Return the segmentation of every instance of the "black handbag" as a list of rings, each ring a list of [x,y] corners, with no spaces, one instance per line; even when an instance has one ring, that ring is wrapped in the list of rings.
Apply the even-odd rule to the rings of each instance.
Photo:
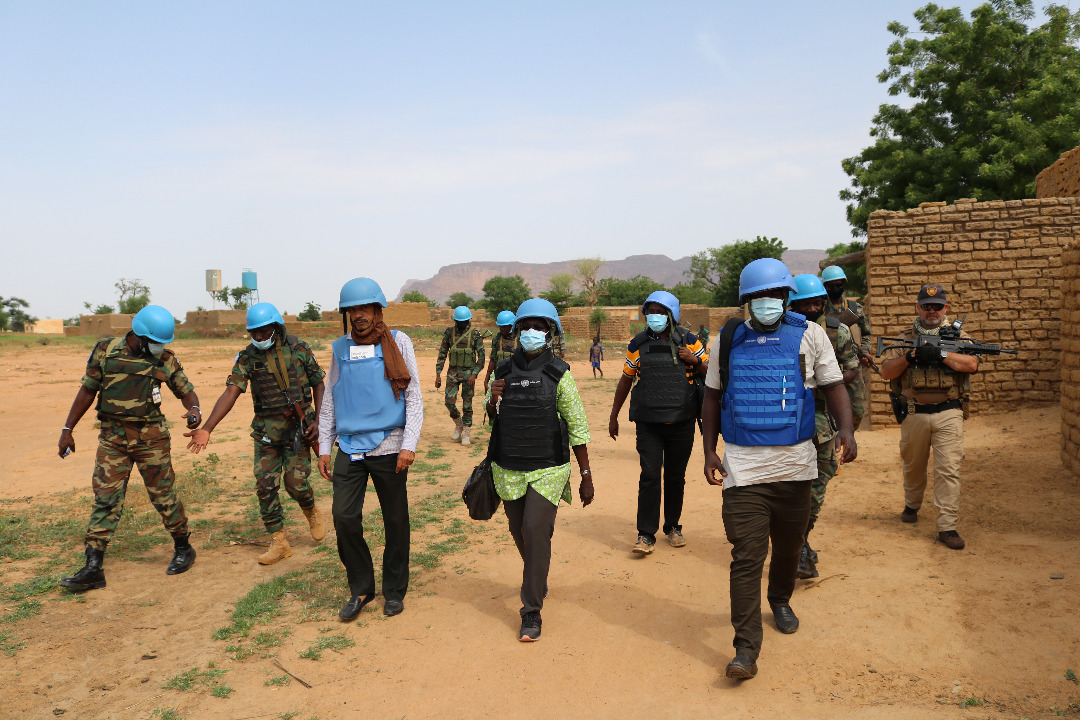
[[[466,506],[470,518],[476,520],[489,520],[496,512],[501,502],[495,486],[491,466],[491,458],[496,430],[494,421],[491,434],[489,439],[488,454],[472,471],[462,491],[462,499]]]

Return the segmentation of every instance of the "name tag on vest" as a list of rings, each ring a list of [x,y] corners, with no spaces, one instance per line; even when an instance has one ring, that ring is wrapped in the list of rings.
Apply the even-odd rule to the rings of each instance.
[[[349,347],[349,360],[360,360],[375,357],[375,345],[354,345]]]

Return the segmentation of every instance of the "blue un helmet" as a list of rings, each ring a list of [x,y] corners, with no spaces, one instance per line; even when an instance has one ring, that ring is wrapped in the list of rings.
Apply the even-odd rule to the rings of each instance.
[[[516,318],[514,313],[508,310],[504,310],[499,313],[496,320],[496,325],[501,326],[514,325]]]
[[[132,318],[131,326],[136,335],[147,338],[153,342],[165,344],[173,341],[174,337],[175,321],[171,313],[160,305],[147,305]]]
[[[800,274],[794,278],[797,289],[795,294],[790,295],[788,299],[789,303],[794,301],[827,296],[822,280],[815,275],[811,274]]]
[[[657,303],[667,308],[671,313],[674,322],[678,323],[680,316],[680,302],[672,293],[662,290],[658,290],[650,294],[642,305],[641,312],[645,315],[645,306],[651,303]]]
[[[821,275],[821,281],[824,283],[839,280],[847,280],[846,274],[841,267],[834,265],[830,265],[824,269]]]
[[[275,306],[268,302],[263,302],[254,305],[248,309],[246,317],[246,329],[251,330],[273,324],[284,324],[284,320]]]
[[[746,296],[760,291],[781,288],[797,292],[795,282],[786,265],[780,260],[773,258],[761,258],[751,262],[745,266],[740,275],[739,292],[740,303],[745,302]]]
[[[541,298],[530,298],[522,303],[517,310],[515,321],[515,325],[524,319],[533,317],[542,318],[548,320],[550,324],[554,324],[553,332],[557,331],[560,336],[563,332],[557,310],[553,304],[549,301]]]
[[[364,277],[359,277],[348,281],[341,289],[339,299],[339,311],[345,313],[346,308],[369,304],[377,304],[383,307],[387,307],[387,301],[379,285],[374,280]]]
[[[472,316],[471,310],[466,305],[461,305],[454,308],[453,313],[453,321],[460,322],[471,320]]]

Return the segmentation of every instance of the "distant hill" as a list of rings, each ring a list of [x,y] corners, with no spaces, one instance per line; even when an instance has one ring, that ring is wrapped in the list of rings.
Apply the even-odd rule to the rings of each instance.
[[[544,263],[474,261],[443,266],[434,277],[425,280],[411,279],[404,283],[395,298],[398,302],[406,292],[417,290],[430,299],[440,303],[445,302],[453,292],[463,292],[474,298],[483,298],[483,285],[490,277],[521,275],[535,294],[545,291],[552,276],[561,273],[576,274],[571,261]],[[686,280],[686,272],[690,266],[690,256],[674,260],[664,255],[632,255],[622,260],[607,260],[600,268],[598,276],[625,279],[640,275],[648,277],[666,286],[670,287]],[[782,258],[794,274],[818,272],[818,263],[826,254],[824,250],[788,250]]]

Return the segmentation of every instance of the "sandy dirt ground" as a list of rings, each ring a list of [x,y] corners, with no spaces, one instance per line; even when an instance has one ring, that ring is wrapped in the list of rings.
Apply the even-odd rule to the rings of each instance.
[[[968,548],[957,553],[936,542],[930,498],[915,526],[898,522],[903,503],[896,426],[858,434],[859,458],[834,480],[815,534],[822,577],[799,583],[791,603],[802,622],[796,635],[780,635],[766,606],[764,643],[757,678],[737,684],[722,675],[732,655],[727,571],[731,553],[721,523],[721,491],[703,482],[700,438],[689,467],[684,516],[685,548],[673,549],[662,540],[649,558],[632,557],[638,467],[632,425],[623,414],[621,438],[613,442],[605,432],[619,361],[605,361],[606,378],[594,380],[583,356],[569,358],[588,408],[596,501],[584,510],[577,501],[559,510],[542,642],[524,645],[516,640],[520,563],[502,519],[476,526],[467,546],[421,577],[401,616],[384,618],[379,599],[353,625],[341,625],[333,612],[314,622],[297,623],[275,657],[313,687],[265,685],[281,672],[269,657],[232,661],[210,634],[226,623],[237,599],[259,582],[301,567],[313,557],[314,541],[293,526],[294,557],[270,567],[258,566],[256,546],[203,547],[206,538],[192,537],[200,555],[191,571],[171,578],[163,574],[172,545],[157,546],[153,562],[106,561],[108,586],[73,602],[56,592],[43,596],[44,612],[14,626],[25,647],[0,659],[0,718],[152,718],[168,707],[182,718],[404,718],[563,717],[1038,718],[1080,714],[1080,688],[1065,677],[1067,669],[1080,670],[1080,484],[1059,466],[1059,413],[1055,406],[1003,408],[968,421],[960,529]],[[0,519],[22,503],[75,489],[87,516],[96,433],[89,415],[75,431],[77,453],[63,461],[56,456],[56,442],[90,346],[28,344],[0,347]],[[477,459],[477,449],[449,444],[452,425],[433,386],[434,352],[419,353],[426,412],[420,451],[437,439],[455,470],[440,486],[411,486],[412,499],[461,485]],[[176,342],[175,348],[209,413],[241,340]],[[240,474],[250,472],[250,400],[244,398],[214,436],[231,439],[210,446]],[[228,671],[229,698],[161,688],[179,672],[211,663]],[[347,633],[356,645],[306,661],[298,655],[326,628]],[[179,434],[181,405],[168,397],[176,467],[181,474],[193,461]],[[19,577],[0,561],[0,582]],[[145,494],[136,475],[128,497]],[[302,519],[294,503],[285,509]]]

